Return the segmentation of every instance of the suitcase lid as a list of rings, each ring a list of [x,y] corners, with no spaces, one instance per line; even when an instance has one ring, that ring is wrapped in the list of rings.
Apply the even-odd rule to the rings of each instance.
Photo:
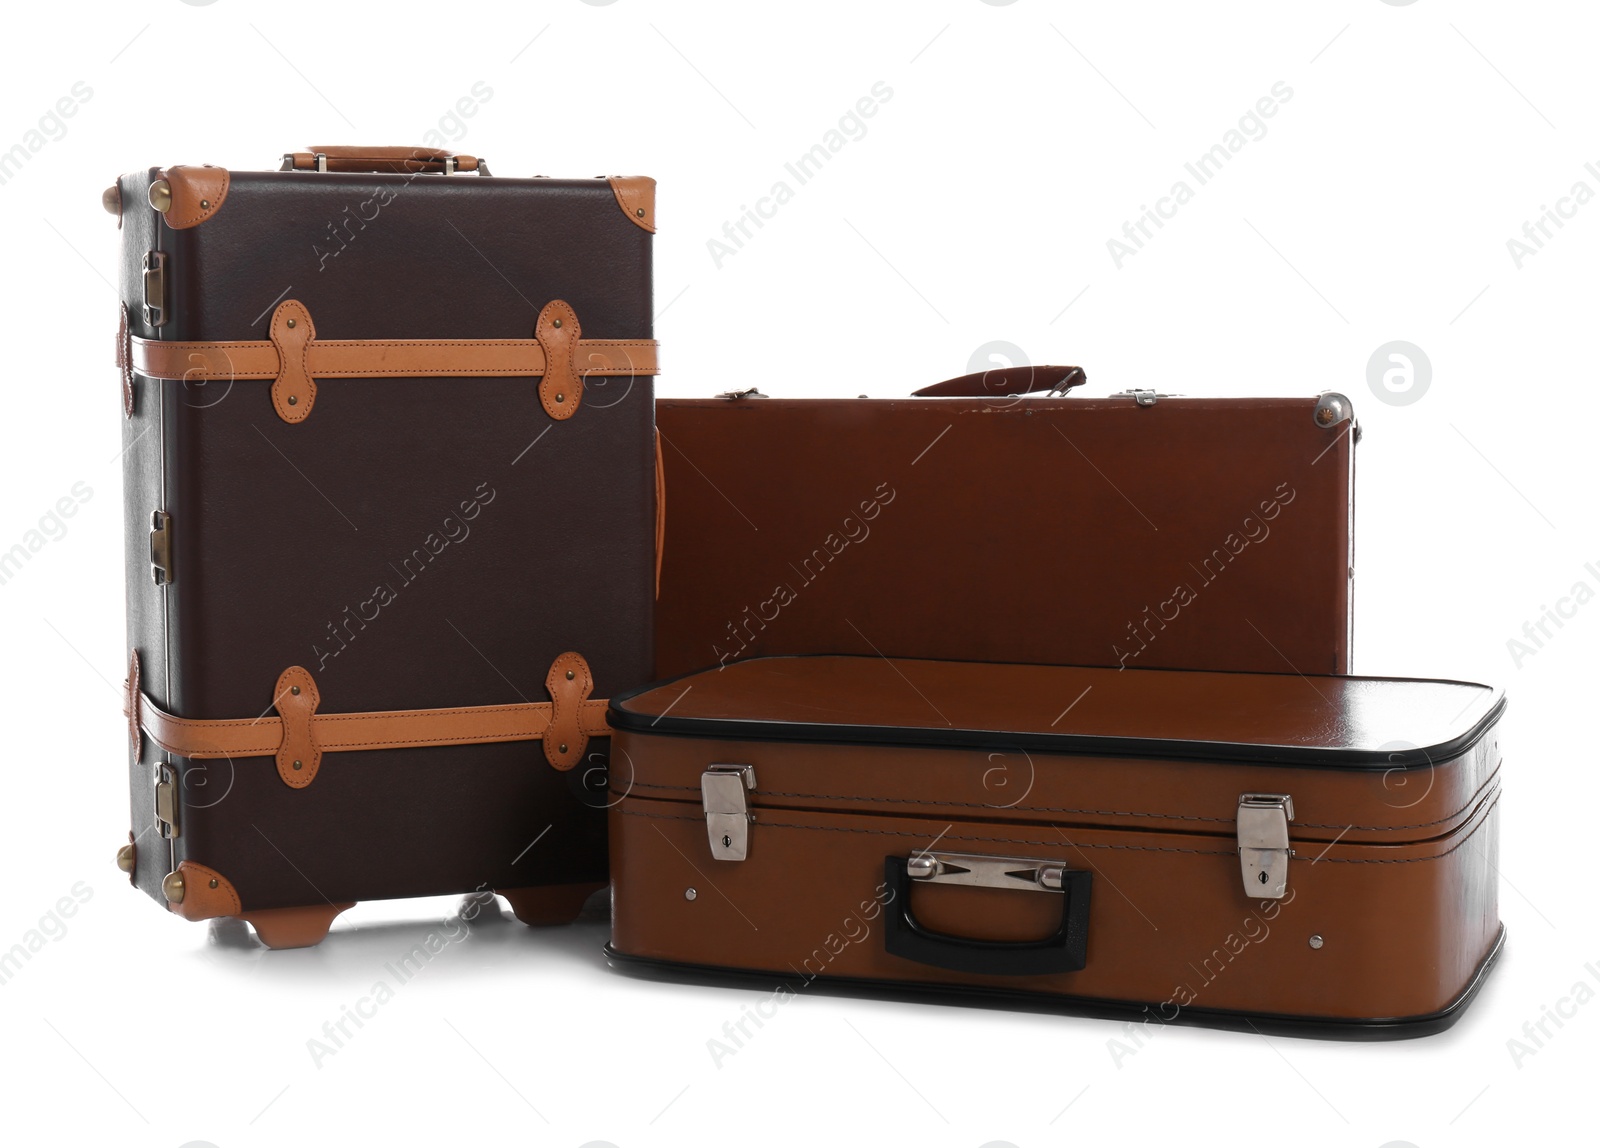
[[[1433,765],[1465,754],[1494,726],[1506,706],[1503,691],[1481,684],[1441,680],[1075,667],[837,656],[759,657],[653,684],[612,698],[609,717],[613,728],[646,734],[952,748],[1006,748],[1059,754],[1163,758],[1386,771]]]
[[[1351,535],[1353,464],[1359,432],[1345,396],[1211,397],[1142,394],[1086,395],[1075,389],[1069,396],[662,399],[656,405],[671,512],[654,622],[656,675],[663,678],[757,656],[825,654],[1257,672],[1348,673],[1353,589]],[[915,384],[862,378],[861,389],[903,394]],[[737,538],[738,561],[706,562]]]

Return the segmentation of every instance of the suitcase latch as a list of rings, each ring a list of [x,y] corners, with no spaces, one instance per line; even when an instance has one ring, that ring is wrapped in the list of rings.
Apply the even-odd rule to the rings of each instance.
[[[142,271],[143,293],[143,317],[147,326],[160,327],[166,322],[165,283],[166,254],[159,251],[148,251],[143,256]]]
[[[747,791],[754,789],[756,783],[753,766],[720,764],[708,767],[702,774],[701,787],[709,843],[714,859],[740,861],[747,857],[750,827],[753,817],[749,811]]]
[[[1288,795],[1244,794],[1239,797],[1236,818],[1237,843],[1244,889],[1247,897],[1278,900],[1286,896],[1289,860],[1294,854],[1290,846],[1288,826],[1294,817],[1292,797]]]
[[[175,775],[170,763],[160,763],[155,768],[154,801],[154,816],[158,835],[163,839],[173,839],[181,836],[178,824]]]
[[[1152,389],[1130,389],[1113,393],[1112,397],[1132,397],[1136,405],[1143,407],[1155,406],[1161,398],[1178,397],[1168,394],[1158,393]]]
[[[172,533],[172,521],[169,513],[160,509],[151,513],[150,550],[151,573],[154,583],[158,586],[172,583],[174,579]]]

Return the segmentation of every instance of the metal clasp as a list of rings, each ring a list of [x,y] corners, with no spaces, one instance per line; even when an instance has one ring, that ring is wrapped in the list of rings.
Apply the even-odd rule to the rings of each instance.
[[[173,537],[171,515],[163,510],[154,510],[151,516],[150,547],[151,572],[154,583],[158,586],[174,582]]]
[[[1292,797],[1288,795],[1244,794],[1239,797],[1236,816],[1237,845],[1244,891],[1247,897],[1278,900],[1286,896],[1289,861],[1294,854],[1290,844],[1288,826],[1294,815]]]
[[[1143,407],[1148,407],[1156,405],[1159,399],[1169,397],[1177,397],[1169,394],[1158,393],[1151,389],[1131,389],[1113,393],[1113,397],[1132,397],[1137,405]]]
[[[178,824],[176,780],[170,761],[156,764],[154,791],[154,817],[158,835],[164,839],[173,839],[182,836]]]
[[[1066,869],[1064,862],[964,854],[923,852],[912,855],[906,862],[907,872],[912,879],[920,882],[1008,889],[1060,892],[1064,889]]]
[[[767,398],[768,396],[760,392],[758,388],[752,387],[741,390],[732,390],[718,393],[714,397],[730,400],[738,400],[748,398]]]
[[[143,316],[147,326],[158,327],[166,322],[165,303],[165,274],[166,254],[159,251],[148,251],[144,254],[142,263],[143,279]]]
[[[746,795],[756,784],[753,766],[747,765],[712,765],[703,772],[701,782],[703,805],[709,842],[713,857],[719,860],[743,861],[748,855],[750,825],[753,820]]]

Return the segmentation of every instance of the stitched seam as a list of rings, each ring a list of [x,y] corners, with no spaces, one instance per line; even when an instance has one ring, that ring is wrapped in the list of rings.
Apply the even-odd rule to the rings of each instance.
[[[1229,857],[1235,857],[1237,852],[1164,847],[1084,843],[1061,839],[1054,841],[992,837],[963,836],[946,833],[938,839],[982,843],[1013,844],[1049,847],[1067,845],[1073,848],[1177,853]],[[771,828],[780,828],[927,839],[927,834],[923,832],[879,830],[865,828],[798,824],[770,821],[757,818],[754,824]],[[1408,864],[1435,860],[1448,856],[1464,846],[1477,831],[1476,827],[1452,848],[1442,853],[1415,858],[1369,859],[1312,858],[1292,856],[1291,860],[1323,864],[1336,863],[1371,864]],[[692,816],[655,814],[618,809],[622,815],[661,820],[700,822],[703,818]],[[1489,809],[1498,805],[1498,798]]]
[[[1064,845],[1080,848],[1156,852],[1165,852],[1233,857],[1233,852],[1166,847],[1080,843],[1063,840],[1047,841],[998,837],[963,836],[946,833],[939,840],[948,840],[1060,847]],[[880,830],[850,827],[810,826],[757,819],[755,824],[769,828],[780,828],[916,838],[926,841],[928,834],[920,832]],[[698,817],[643,813],[621,810],[624,815],[662,820],[701,821]]]
[[[1169,819],[1234,825],[1236,819],[1162,813],[1022,805],[1000,806],[984,803],[942,801],[880,796],[823,794],[764,790],[756,789],[754,796],[916,805],[932,807],[987,809],[998,811],[1063,813]],[[1468,803],[1449,815],[1431,822],[1397,826],[1371,826],[1294,822],[1295,827],[1307,828],[1338,829],[1350,831],[1384,832],[1428,828],[1456,820],[1468,812],[1492,785],[1492,777],[1470,796]],[[695,787],[635,781],[632,787],[691,793],[699,792]]]

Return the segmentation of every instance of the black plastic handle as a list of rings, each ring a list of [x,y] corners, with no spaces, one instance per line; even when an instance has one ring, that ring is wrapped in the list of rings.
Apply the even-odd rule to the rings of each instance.
[[[911,904],[912,889],[916,883],[910,876],[907,857],[885,857],[885,882],[893,896],[886,914],[885,945],[888,953],[930,966],[959,972],[1006,976],[1021,976],[1074,972],[1085,968],[1092,873],[1085,871],[1063,871],[1063,907],[1061,923],[1056,933],[1037,941],[1001,942],[954,936],[927,929],[916,920]]]

